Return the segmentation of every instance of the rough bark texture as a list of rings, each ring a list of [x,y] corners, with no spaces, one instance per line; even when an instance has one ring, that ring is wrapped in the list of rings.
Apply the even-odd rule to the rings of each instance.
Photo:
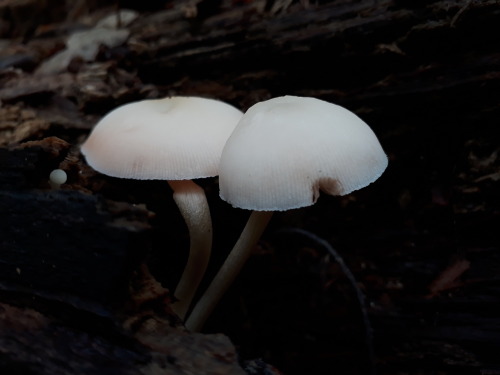
[[[314,207],[276,215],[266,235],[239,279],[206,326],[205,332],[223,332],[237,345],[240,359],[262,358],[288,374],[436,374],[500,374],[499,194],[500,162],[498,136],[500,65],[500,3],[492,0],[264,1],[165,1],[147,5],[124,1],[120,5],[136,9],[135,19],[120,24],[129,36],[121,43],[94,37],[83,46],[96,54],[85,58],[64,47],[69,35],[80,29],[95,30],[98,21],[116,10],[93,2],[10,1],[0,3],[0,183],[0,374],[42,374],[203,374],[242,373],[234,347],[224,335],[190,335],[170,311],[168,289],[174,288],[186,256],[187,235],[165,182],[122,181],[94,173],[83,161],[77,148],[93,125],[106,112],[125,102],[168,95],[198,95],[222,99],[244,110],[256,102],[280,95],[312,96],[339,104],[357,113],[374,129],[390,158],[390,167],[374,185],[343,198],[322,197]],[[206,190],[213,215],[215,239],[214,256],[207,280],[215,272],[243,226],[247,215],[219,201],[216,180],[199,181]],[[359,301],[338,265],[318,242],[299,236],[293,228],[309,231],[330,242],[343,256],[365,294],[372,335],[363,322]],[[68,172],[68,182],[55,191],[47,183],[49,172],[58,167]],[[258,359],[244,365],[248,374],[276,371]],[[148,263],[154,279],[139,264]]]

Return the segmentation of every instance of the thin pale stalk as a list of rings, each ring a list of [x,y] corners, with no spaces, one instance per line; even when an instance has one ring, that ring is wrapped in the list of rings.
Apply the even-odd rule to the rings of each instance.
[[[208,265],[212,244],[212,223],[208,204],[204,190],[199,186],[190,180],[184,180],[180,181],[168,181],[174,192],[173,197],[188,228],[190,240],[190,245],[189,254],[186,266],[174,293],[174,296],[179,300],[172,305],[173,309],[183,320],[187,312]]]
[[[253,211],[244,229],[235,245],[228,256],[226,260],[208,288],[194,308],[186,322],[186,327],[192,331],[200,331],[206,320],[226,291],[240,272],[250,255],[252,250],[261,236],[273,214],[273,211]]]

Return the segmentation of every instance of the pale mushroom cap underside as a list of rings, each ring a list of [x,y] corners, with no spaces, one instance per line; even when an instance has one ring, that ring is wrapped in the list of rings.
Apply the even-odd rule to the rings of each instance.
[[[147,100],[130,103],[117,108],[104,116],[95,127],[81,149],[89,165],[101,173],[115,177],[137,179],[153,179],[180,180],[216,176],[219,171],[219,161],[224,144],[236,125],[243,113],[234,107],[221,101],[197,97],[168,97],[170,98]]]
[[[376,136],[368,125],[353,113],[342,107],[318,99],[289,96],[285,96],[258,103],[250,108],[242,118],[226,143],[221,158],[219,182],[221,198],[236,207],[253,210],[270,211],[277,211],[308,206],[315,203],[321,191],[333,195],[345,195],[355,190],[360,189],[377,180],[386,168],[389,161]]]

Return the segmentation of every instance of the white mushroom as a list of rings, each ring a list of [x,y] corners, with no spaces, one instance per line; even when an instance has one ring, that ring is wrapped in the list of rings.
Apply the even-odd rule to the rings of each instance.
[[[353,113],[344,108],[315,98],[285,96],[258,103],[250,108],[242,118],[228,140],[222,153],[219,180],[221,197],[235,207],[253,210],[248,222],[241,235],[225,262],[207,290],[195,307],[186,324],[190,330],[199,330],[219,300],[241,269],[268,223],[274,211],[281,211],[313,205],[322,191],[331,195],[345,195],[362,188],[378,179],[387,166],[388,160],[377,138],[369,126]]]
[[[241,117],[242,112],[230,105],[216,100],[196,97],[170,97],[162,99],[148,100],[131,103],[120,107],[107,114],[95,127],[81,149],[89,165],[99,172],[114,177],[146,180],[153,179],[168,180],[174,192],[173,197],[188,227],[190,238],[190,249],[188,261],[174,294],[178,300],[173,306],[180,317],[184,317],[207,266],[212,244],[212,227],[209,209],[204,190],[190,179],[216,176],[219,172],[219,161],[224,144]]]
[[[54,169],[49,175],[49,182],[50,186],[54,189],[59,189],[62,184],[66,183],[67,179],[67,175],[65,171],[61,169]]]

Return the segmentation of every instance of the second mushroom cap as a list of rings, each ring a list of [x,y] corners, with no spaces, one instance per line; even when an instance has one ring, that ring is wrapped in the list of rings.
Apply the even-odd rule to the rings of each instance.
[[[277,211],[308,206],[314,204],[318,197],[320,190],[332,195],[345,195],[355,190],[360,189],[375,181],[387,167],[388,160],[376,136],[368,125],[353,113],[342,107],[314,98],[290,96],[284,96],[257,103],[246,112],[227,141],[222,153],[220,167],[220,197],[236,207],[254,210]]]

